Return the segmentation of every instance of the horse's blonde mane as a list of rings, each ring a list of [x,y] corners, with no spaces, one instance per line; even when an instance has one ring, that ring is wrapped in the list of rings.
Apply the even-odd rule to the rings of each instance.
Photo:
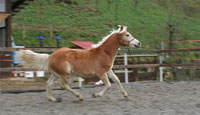
[[[123,26],[123,30],[121,30],[121,26],[119,24],[119,28],[116,30],[113,29],[113,31],[110,31],[112,32],[108,35],[104,37],[103,38],[103,39],[96,44],[92,45],[92,48],[96,48],[100,46],[111,36],[116,33],[120,34],[126,31],[127,30],[127,26]]]

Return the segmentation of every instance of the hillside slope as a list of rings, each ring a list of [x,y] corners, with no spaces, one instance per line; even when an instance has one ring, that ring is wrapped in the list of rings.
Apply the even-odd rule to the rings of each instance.
[[[23,10],[13,17],[13,23],[23,24],[44,25],[48,25],[67,26],[71,27],[85,31],[97,34],[97,35],[88,34],[80,32],[53,32],[53,38],[49,37],[49,31],[27,31],[25,40],[22,39],[22,31],[17,30],[12,33],[14,37],[16,44],[19,45],[33,46],[35,47],[39,46],[38,36],[41,35],[45,36],[45,46],[55,46],[55,36],[57,35],[61,36],[61,43],[62,47],[67,46],[69,47],[73,45],[69,42],[79,40],[96,42],[106,35],[114,28],[116,29],[118,24],[128,25],[128,31],[131,33],[142,42],[142,49],[156,49],[160,48],[160,42],[164,40],[168,40],[169,38],[170,25],[172,26],[171,30],[173,31],[172,39],[175,40],[200,39],[200,0],[70,0],[73,2],[69,4],[62,2],[56,2],[57,0],[35,0],[32,4],[28,6]],[[199,47],[199,43],[195,43],[191,42],[193,43],[187,44],[175,45],[175,47]],[[14,29],[18,26],[13,26]]]

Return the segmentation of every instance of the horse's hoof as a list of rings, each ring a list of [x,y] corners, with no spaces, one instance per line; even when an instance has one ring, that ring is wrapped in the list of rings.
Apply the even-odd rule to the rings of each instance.
[[[96,98],[97,97],[96,93],[93,93],[92,96],[92,98]]]
[[[84,98],[82,95],[77,95],[77,96],[81,102],[82,100],[83,102]]]
[[[127,93],[123,95],[125,96],[123,97],[128,98],[128,94]]]
[[[123,93],[124,98],[128,99],[128,95],[125,91],[125,93]]]
[[[128,98],[128,96],[124,96],[124,98]]]
[[[127,99],[128,99],[128,95],[124,95],[124,98]]]
[[[56,102],[62,102],[62,98],[56,98]]]
[[[48,98],[48,101],[56,102],[56,99],[54,98]]]

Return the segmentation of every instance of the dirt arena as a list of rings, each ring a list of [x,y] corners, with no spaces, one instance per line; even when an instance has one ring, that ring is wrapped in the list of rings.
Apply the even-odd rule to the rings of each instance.
[[[112,88],[106,93],[104,97],[96,98],[91,98],[92,93],[95,92],[100,91],[103,87],[88,88],[76,89],[82,93],[85,97],[85,100],[82,102],[78,101],[78,99],[70,93],[63,90],[53,90],[55,97],[61,97],[63,102],[50,102],[46,100],[45,92],[38,92],[13,94],[5,93],[0,94],[0,115],[200,115],[200,82],[198,81],[182,82],[164,83],[148,81],[149,82],[135,82],[127,84],[123,84],[125,87],[129,95],[129,99],[124,99],[118,90],[115,84],[112,84]]]

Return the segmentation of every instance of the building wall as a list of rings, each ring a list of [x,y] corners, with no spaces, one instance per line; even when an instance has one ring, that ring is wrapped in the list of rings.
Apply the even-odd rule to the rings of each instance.
[[[0,47],[5,47],[6,45],[6,29],[4,28],[0,28]]]
[[[8,25],[7,27],[8,23],[8,18],[6,19],[1,23],[0,24],[0,47],[4,47],[8,46],[7,43],[7,41],[6,41],[8,37],[8,27],[7,29]],[[1,68],[11,67],[12,62],[10,61],[2,61],[5,60],[9,60],[13,59],[11,57],[11,52],[5,52],[1,51],[0,54],[0,68]],[[7,11],[9,10],[8,9],[6,5],[8,3],[10,3],[10,0],[0,0],[0,13],[11,13]],[[11,76],[11,72],[0,72],[0,78],[3,77],[9,77]]]
[[[0,0],[0,12],[5,12],[6,11],[5,0]]]
[[[5,20],[1,23],[0,24],[0,47],[5,47],[6,45],[6,20]],[[6,11],[6,0],[0,0],[0,11],[1,13],[5,13]]]
[[[6,12],[6,6],[5,8],[6,5],[5,0],[0,0],[0,12],[3,12],[1,13]],[[5,27],[5,20],[1,23],[0,24],[0,28]]]

